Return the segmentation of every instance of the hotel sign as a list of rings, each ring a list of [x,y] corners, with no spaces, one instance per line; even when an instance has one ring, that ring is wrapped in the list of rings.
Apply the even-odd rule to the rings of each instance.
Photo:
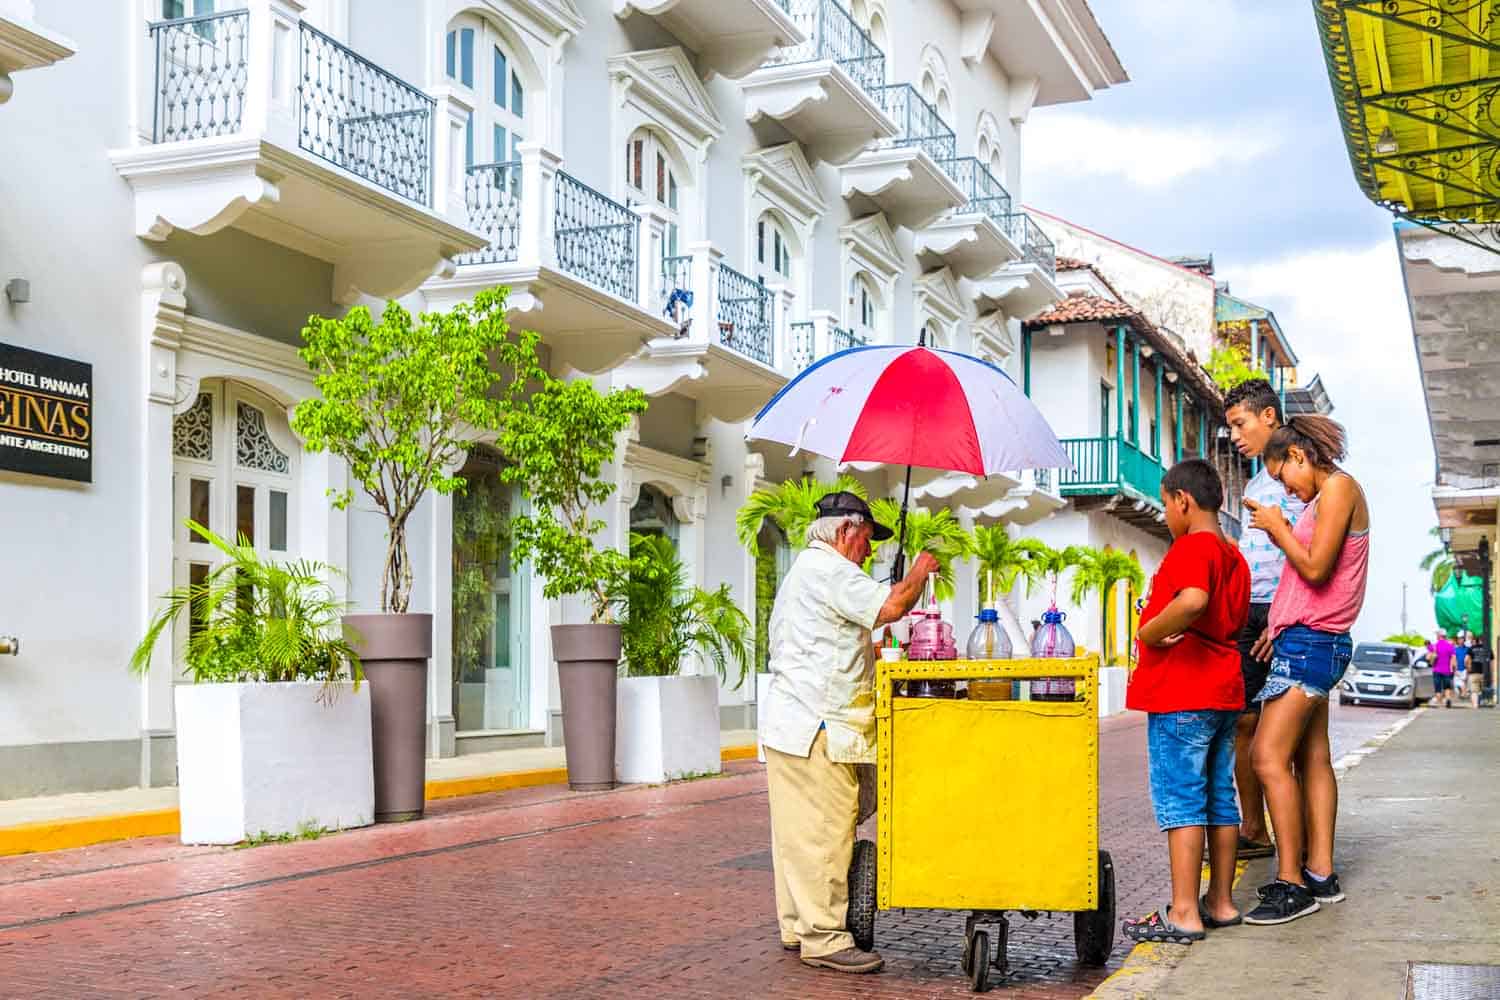
[[[0,469],[83,482],[92,482],[92,365],[0,343]]]

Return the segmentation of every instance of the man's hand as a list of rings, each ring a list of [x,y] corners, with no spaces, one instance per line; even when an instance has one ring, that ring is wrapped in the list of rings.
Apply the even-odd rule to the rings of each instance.
[[[1252,512],[1251,527],[1264,531],[1273,538],[1279,537],[1280,532],[1290,527],[1280,507],[1271,505],[1263,505],[1249,498],[1244,498],[1243,505]]]
[[[1257,662],[1264,663],[1269,661],[1273,654],[1274,645],[1268,629],[1266,629],[1251,647],[1251,658]]]
[[[918,554],[910,570],[910,575],[923,580],[928,576],[937,572],[940,568],[938,560],[929,552],[924,550]]]

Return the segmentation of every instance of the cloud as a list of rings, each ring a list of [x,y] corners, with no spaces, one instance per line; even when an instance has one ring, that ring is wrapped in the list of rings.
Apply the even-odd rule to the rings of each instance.
[[[1138,187],[1158,189],[1188,176],[1227,164],[1243,165],[1277,151],[1285,136],[1268,125],[1248,123],[1170,125],[1166,124],[1117,122],[1085,115],[1060,112],[1036,114],[1025,128],[1024,167],[1028,176],[1121,177]]]
[[[1435,464],[1397,251],[1392,237],[1369,247],[1303,252],[1244,265],[1219,262],[1219,278],[1230,280],[1232,294],[1272,308],[1299,358],[1299,376],[1305,380],[1319,373],[1336,407],[1333,416],[1347,427],[1351,452],[1345,467],[1363,486],[1372,514],[1371,562],[1365,607],[1355,631],[1355,640],[1378,640],[1400,627],[1402,584],[1406,584],[1410,626],[1425,631],[1434,626],[1432,605],[1418,560],[1434,546],[1426,531],[1437,522],[1430,495]]]

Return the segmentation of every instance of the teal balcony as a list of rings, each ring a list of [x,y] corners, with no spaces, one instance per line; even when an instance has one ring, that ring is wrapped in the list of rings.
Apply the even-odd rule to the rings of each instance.
[[[1163,469],[1157,461],[1133,445],[1115,437],[1063,439],[1062,443],[1075,469],[1060,472],[1061,493],[1065,496],[1094,495],[1127,495],[1146,500],[1160,509],[1159,494]]]

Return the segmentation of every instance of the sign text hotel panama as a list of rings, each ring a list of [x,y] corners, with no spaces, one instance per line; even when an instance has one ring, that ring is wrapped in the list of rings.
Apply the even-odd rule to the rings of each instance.
[[[0,469],[83,482],[92,482],[92,365],[0,343]]]

